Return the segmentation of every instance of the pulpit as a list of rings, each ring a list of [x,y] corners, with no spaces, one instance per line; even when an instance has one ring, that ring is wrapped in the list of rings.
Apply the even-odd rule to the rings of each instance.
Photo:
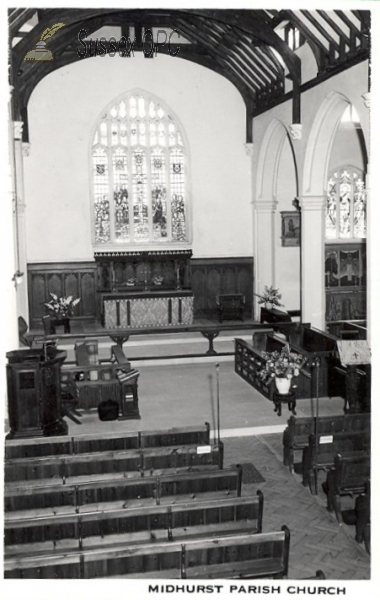
[[[6,439],[42,436],[65,435],[68,431],[68,427],[61,417],[61,399],[60,376],[61,367],[68,353],[61,351],[54,347],[45,347],[45,349],[31,349],[10,351],[6,355],[8,360],[7,371],[8,406],[10,432]]]

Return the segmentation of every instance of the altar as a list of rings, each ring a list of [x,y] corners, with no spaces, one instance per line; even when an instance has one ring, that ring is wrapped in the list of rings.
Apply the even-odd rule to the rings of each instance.
[[[188,325],[193,323],[193,314],[194,296],[191,290],[154,290],[150,291],[139,291],[116,294],[102,294],[104,327],[108,329],[145,328],[160,326],[165,327],[179,325]]]

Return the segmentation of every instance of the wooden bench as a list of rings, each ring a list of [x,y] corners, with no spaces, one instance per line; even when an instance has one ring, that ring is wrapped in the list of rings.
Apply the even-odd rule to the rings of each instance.
[[[344,413],[371,412],[371,365],[352,365],[344,366],[339,364],[334,367],[333,372],[333,384],[335,389],[344,399]]]
[[[369,454],[370,448],[370,432],[344,432],[325,435],[327,434],[309,435],[309,446],[304,448],[302,458],[302,473],[304,486],[309,486],[311,493],[318,494],[317,485],[317,471],[322,469],[326,471],[334,466],[334,461],[337,454],[344,456],[357,456]]]
[[[290,417],[286,428],[283,435],[283,464],[289,467],[290,471],[294,473],[294,451],[301,450],[308,446],[310,434],[315,433],[316,423],[316,418],[312,417],[298,418]],[[318,422],[318,432],[325,435],[343,432],[369,432],[371,427],[370,418],[370,414],[339,415],[319,417]]]
[[[349,496],[354,497],[354,495],[363,494],[365,490],[366,484],[370,477],[370,455],[365,455],[353,456],[349,457],[338,454],[334,459],[334,468],[329,470],[327,474],[326,484],[327,500],[327,507],[330,512],[335,511],[336,517],[339,523],[342,524],[341,499],[342,496]]]
[[[355,506],[356,524],[355,522],[356,532],[355,539],[358,543],[362,543],[364,541],[365,548],[368,554],[371,554],[370,543],[370,531],[371,527],[370,522],[371,521],[370,514],[371,497],[370,496],[370,481],[369,479],[366,481],[364,493],[356,498]]]
[[[90,480],[92,475],[99,475],[113,473],[139,472],[143,476],[157,470],[193,468],[199,467],[206,468],[210,466],[221,469],[223,468],[223,442],[218,446],[209,445],[201,447],[197,445],[185,446],[167,446],[151,448],[83,453],[76,455],[71,454],[33,458],[12,459],[5,462],[5,482],[19,485],[23,482],[37,481],[38,486],[42,484],[42,480],[57,480],[61,479],[63,483],[74,483],[77,478]]]
[[[281,531],[271,533],[247,534],[240,534],[223,537],[172,543],[155,543],[70,553],[64,553],[44,556],[6,559],[4,563],[4,578],[43,579],[67,579],[118,578],[213,579],[270,578],[281,579],[287,576],[288,570],[290,535],[288,528],[284,526]]]
[[[34,517],[77,512],[77,513],[139,506],[144,507],[156,504],[175,503],[202,498],[206,499],[216,497],[241,496],[242,468],[239,466],[223,470],[191,471],[174,474],[133,478],[125,478],[121,472],[118,478],[113,474],[113,479],[106,479],[94,482],[86,482],[75,485],[61,483],[57,484],[53,481],[51,485],[42,487],[31,484],[23,485],[19,487],[5,488],[4,493],[4,507],[6,512],[34,510]],[[18,518],[27,515],[23,514],[15,514],[12,518]]]
[[[260,533],[262,529],[263,495],[259,490],[256,496],[240,498],[228,498],[179,504],[171,506],[156,506],[141,508],[129,508],[107,512],[97,511],[91,513],[54,516],[36,519],[26,518],[5,522],[5,553],[7,557],[66,550],[103,548],[107,546],[115,546],[123,544],[149,543],[153,540],[170,542],[212,536],[216,537],[238,533]]]
[[[166,430],[154,430],[150,431],[105,433],[100,436],[96,434],[86,434],[68,437],[31,438],[20,440],[6,440],[5,447],[5,459],[28,458],[62,454],[71,455],[77,455],[83,453],[138,449],[145,448],[196,444],[201,446],[210,444],[210,426],[207,422],[203,425],[170,428]]]

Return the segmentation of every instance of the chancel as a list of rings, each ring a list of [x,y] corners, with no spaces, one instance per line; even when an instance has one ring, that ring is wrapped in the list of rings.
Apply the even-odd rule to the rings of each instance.
[[[341,10],[157,8],[13,8],[9,10],[10,69],[9,120],[10,187],[3,218],[14,246],[2,276],[7,278],[8,328],[2,366],[7,402],[4,479],[5,579],[371,579],[370,541],[371,355],[374,340],[373,305],[374,223],[370,181],[371,21],[380,15],[376,5],[365,11],[358,1]],[[147,53],[147,39],[153,40],[153,51]]]

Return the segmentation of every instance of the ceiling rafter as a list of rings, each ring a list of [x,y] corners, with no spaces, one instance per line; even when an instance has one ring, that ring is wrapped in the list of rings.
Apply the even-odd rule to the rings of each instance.
[[[37,9],[17,9],[9,13],[9,33],[10,37],[15,37],[20,36],[20,30],[22,26],[30,20],[35,13]]]
[[[328,42],[331,45],[339,52],[340,48],[339,44],[315,18],[310,11],[301,9],[300,11],[315,28]]]
[[[244,73],[244,68],[249,68],[254,77],[254,81],[258,83],[258,89],[260,89],[260,84],[263,85],[272,84],[272,77],[269,77],[262,73],[260,71],[254,64],[248,65],[244,63],[244,59],[248,58],[242,52],[239,45],[241,38],[236,35],[230,27],[227,31],[223,32],[228,36],[229,39],[227,47],[231,50],[231,56],[227,58],[231,61],[235,56],[235,60],[239,54],[239,63],[242,63],[243,71]],[[217,27],[221,30],[223,30],[219,23]],[[212,35],[212,32],[209,32],[209,35]]]
[[[361,32],[356,26],[353,21],[350,20],[342,10],[336,10],[334,11],[337,15],[347,27],[349,27],[350,31],[353,31],[357,37],[361,38]]]
[[[336,23],[328,14],[326,11],[322,10],[318,12],[321,16],[335,32],[339,36],[344,39],[345,43],[349,46],[350,46],[350,40],[348,36],[346,34]]]
[[[191,18],[184,23],[181,18],[180,23],[181,27],[184,27],[191,37],[196,39],[200,44],[206,47],[211,55],[215,57],[222,69],[224,68],[227,72],[232,68],[237,76],[241,77],[242,73],[241,69],[233,68],[228,61],[228,55],[224,52],[222,47],[215,48],[215,44],[211,43],[200,33],[201,29],[194,20]],[[251,93],[256,93],[258,88],[249,81],[244,84],[251,89]]]
[[[285,90],[285,74],[292,81],[293,123],[300,123],[301,59],[276,32],[275,28],[285,21],[297,27],[316,58],[319,69],[314,81],[322,80],[357,62],[367,59],[369,54],[368,46],[370,11],[314,11],[222,9],[16,9],[9,11],[10,38],[21,37],[17,44],[10,49],[11,75],[14,91],[12,100],[14,117],[25,115],[30,94],[41,79],[56,69],[81,59],[76,51],[79,44],[77,38],[80,28],[86,29],[88,39],[104,26],[121,27],[121,35],[128,35],[134,25],[137,41],[134,47],[136,51],[143,51],[142,32],[148,28],[169,28],[177,30],[186,40],[187,44],[180,44],[180,57],[211,69],[226,78],[238,89],[247,107],[247,136],[252,129],[248,124],[249,116],[268,109],[289,95]],[[31,50],[45,28],[55,22],[64,22],[65,26],[49,41],[49,49],[54,53],[54,61],[45,63],[23,62],[24,55]],[[33,18],[30,32],[20,32],[22,25]],[[162,47],[158,47],[158,53],[168,52]],[[33,17],[37,11],[38,23]]]

